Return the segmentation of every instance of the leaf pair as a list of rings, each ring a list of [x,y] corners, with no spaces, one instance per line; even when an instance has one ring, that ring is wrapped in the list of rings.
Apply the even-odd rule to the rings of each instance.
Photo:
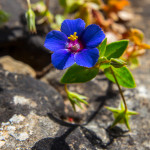
[[[98,48],[100,52],[100,58],[102,57],[106,57],[108,59],[114,58],[118,58],[122,56],[122,55],[126,49],[128,45],[128,40],[122,40],[115,42],[109,43],[111,44],[106,45],[107,43],[107,39],[104,39],[104,40],[100,46]]]
[[[134,79],[132,75],[126,66],[122,66],[126,63],[120,59],[117,59],[122,56],[122,55],[126,49],[128,45],[128,40],[123,40],[111,43],[106,46],[106,39],[105,39],[102,44],[98,47],[100,51],[100,58],[104,57],[108,59],[111,62],[109,63],[102,63],[100,67],[102,69],[104,69],[104,73],[108,79],[115,83],[115,80],[112,74],[111,69],[112,69],[118,81],[119,85],[120,85],[127,88],[134,88],[136,86],[135,83]]]

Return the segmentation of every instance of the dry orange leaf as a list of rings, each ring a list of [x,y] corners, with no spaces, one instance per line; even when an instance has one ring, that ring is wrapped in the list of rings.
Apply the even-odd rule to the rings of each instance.
[[[125,6],[129,6],[130,4],[131,3],[127,0],[108,0],[107,4],[103,6],[103,9],[106,11],[114,11],[112,10],[117,11],[118,11],[122,10]]]

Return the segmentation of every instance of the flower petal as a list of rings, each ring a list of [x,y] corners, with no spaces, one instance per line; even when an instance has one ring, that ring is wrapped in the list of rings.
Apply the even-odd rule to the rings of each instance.
[[[92,48],[96,47],[104,40],[105,36],[104,32],[102,30],[98,25],[92,24],[93,25],[89,25],[82,33],[80,37],[80,39],[83,45],[87,48]]]
[[[60,49],[62,50],[58,50],[52,54],[52,64],[53,64],[55,68],[62,70],[73,65],[75,63],[74,58],[74,54],[70,52],[66,49]]]
[[[94,48],[90,49],[84,49],[80,52],[75,54],[75,62],[79,65],[85,67],[89,67],[89,68],[94,66],[98,60],[99,56],[99,50],[97,48]]]
[[[79,36],[82,31],[83,31],[85,27],[85,23],[82,19],[78,18],[80,19],[70,20],[68,19],[64,20],[61,26],[61,31],[67,35],[69,38],[69,36],[74,34],[74,32],[77,32],[77,36]]]
[[[52,31],[47,34],[44,46],[48,49],[54,52],[58,50],[63,49],[65,48],[67,40],[68,40],[66,35],[63,33],[59,31]]]

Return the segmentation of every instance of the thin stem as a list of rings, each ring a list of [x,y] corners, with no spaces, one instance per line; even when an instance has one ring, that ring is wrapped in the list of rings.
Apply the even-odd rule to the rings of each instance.
[[[27,0],[28,8],[29,10],[31,8],[31,4],[30,0]]]
[[[112,68],[113,67],[110,67],[112,74],[115,80],[119,90],[121,96],[125,107],[125,113],[127,110],[127,105],[122,91],[119,84],[117,79]]]
[[[68,92],[67,83],[66,85],[65,83],[64,87],[67,94]]]

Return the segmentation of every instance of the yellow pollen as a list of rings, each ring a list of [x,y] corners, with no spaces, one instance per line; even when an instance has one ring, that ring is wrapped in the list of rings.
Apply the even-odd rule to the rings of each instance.
[[[77,35],[76,37],[77,32],[73,32],[75,33],[72,35],[69,36],[71,37],[68,37],[69,40],[74,41],[79,38],[78,37]]]

